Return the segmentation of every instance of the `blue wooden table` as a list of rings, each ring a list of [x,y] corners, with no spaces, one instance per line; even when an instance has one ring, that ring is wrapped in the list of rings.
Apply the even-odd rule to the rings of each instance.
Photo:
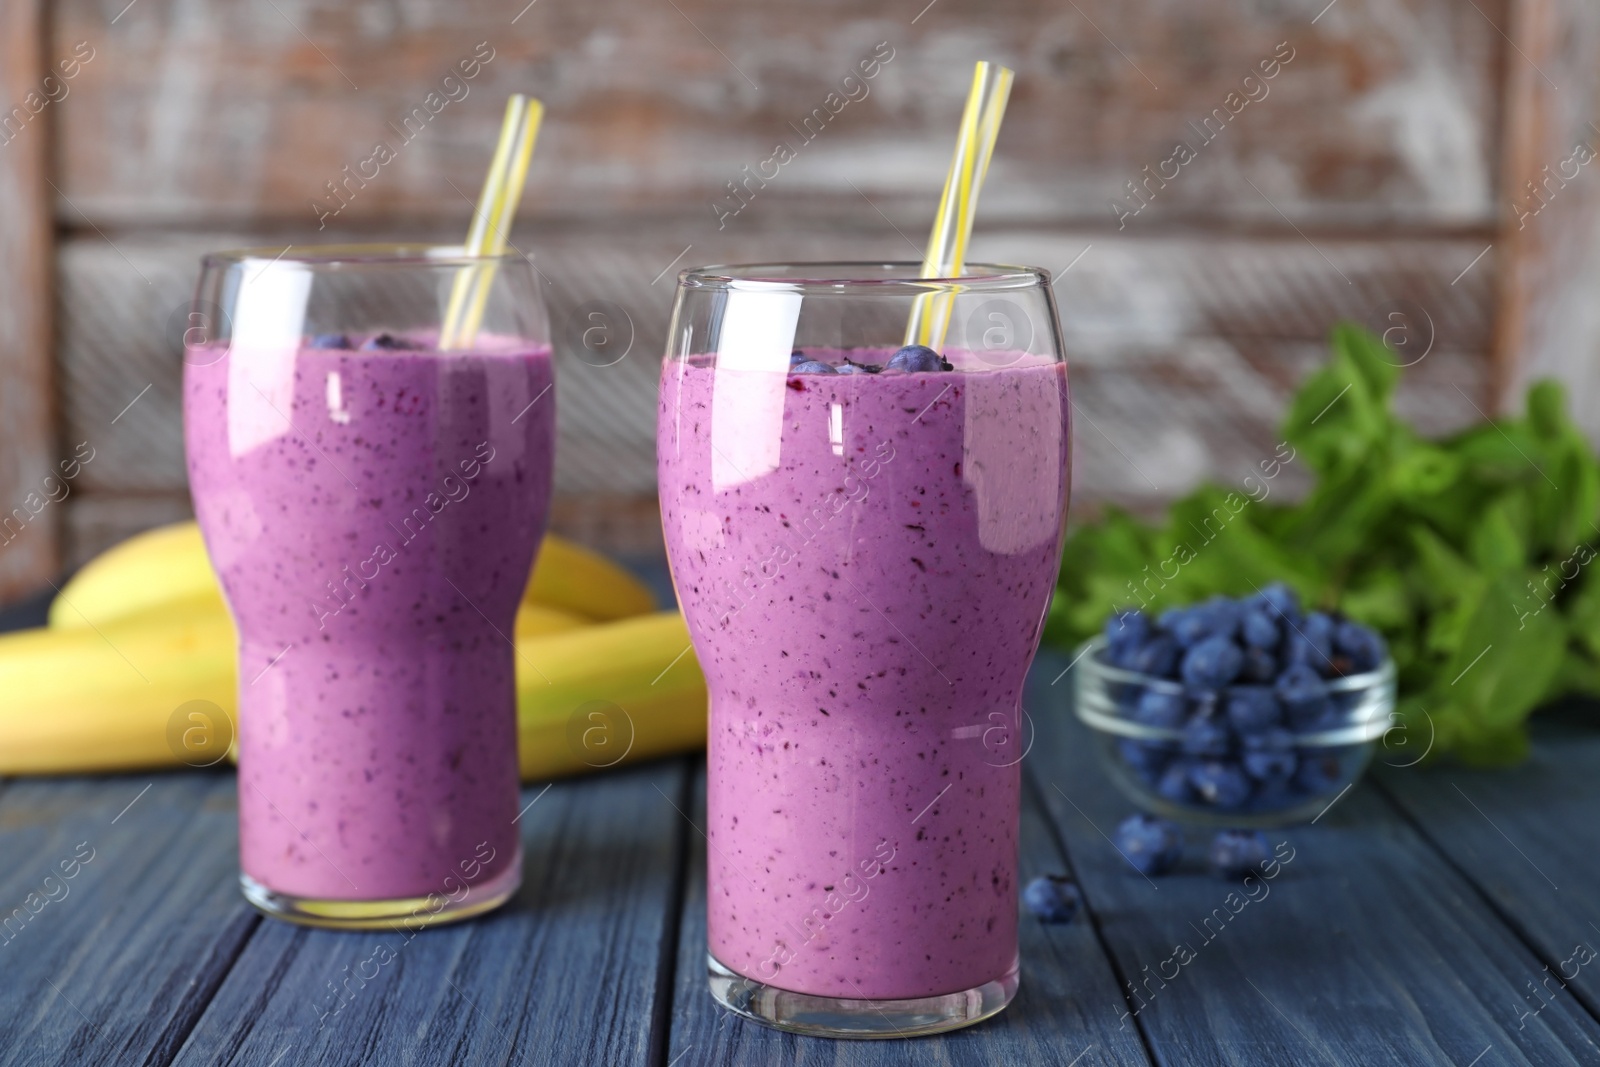
[[[1247,899],[1191,859],[1178,874],[1150,881],[1130,869],[1105,837],[1130,808],[1098,770],[1083,730],[1072,718],[1059,661],[1038,664],[1026,703],[1038,730],[1025,764],[1022,875],[1069,871],[1082,885],[1087,907],[1071,925],[1022,924],[1022,992],[998,1019],[952,1035],[915,1041],[831,1042],[773,1032],[719,1011],[705,990],[703,761],[679,758],[526,790],[524,886],[511,905],[475,922],[405,934],[318,932],[260,918],[238,893],[235,787],[231,773],[196,772],[0,782],[0,920],[0,1050],[0,1064],[145,1065],[503,1064],[554,1065],[914,1064],[1413,1065],[1600,1064],[1600,719],[1592,705],[1544,713],[1531,761],[1510,772],[1381,767],[1311,825],[1273,834],[1293,852],[1266,894]]]

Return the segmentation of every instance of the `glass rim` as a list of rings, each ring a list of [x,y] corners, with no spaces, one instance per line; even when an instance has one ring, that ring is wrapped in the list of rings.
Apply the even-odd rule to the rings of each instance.
[[[204,268],[231,266],[249,261],[265,261],[309,268],[414,268],[461,267],[477,265],[506,265],[528,259],[522,252],[512,251],[495,254],[475,254],[467,252],[463,245],[435,244],[419,242],[317,244],[242,247],[209,252],[200,257]]]
[[[678,283],[680,289],[801,292],[854,290],[863,293],[919,293],[935,290],[978,292],[1049,288],[1051,281],[1049,270],[1023,265],[987,263],[967,263],[967,273],[957,277],[920,277],[921,263],[898,261],[863,260],[772,263],[714,264],[680,271]]]

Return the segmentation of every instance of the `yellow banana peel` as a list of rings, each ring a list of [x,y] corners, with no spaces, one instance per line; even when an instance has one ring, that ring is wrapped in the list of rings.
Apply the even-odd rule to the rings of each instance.
[[[0,637],[0,774],[76,773],[207,765],[221,761],[235,732],[237,677],[232,622],[213,589],[203,589],[173,603],[90,627],[45,628]],[[519,610],[515,636],[521,766],[524,779],[549,777],[693,749],[705,743],[705,685],[679,614],[659,613],[595,626],[553,608],[525,605]]]
[[[126,540],[91,560],[63,587],[49,610],[49,626],[62,629],[103,627],[117,620],[166,605],[205,596],[220,604],[220,589],[196,523],[189,521],[156,528]],[[590,620],[605,621],[645,614],[655,610],[654,597],[640,580],[602,555],[554,535],[546,535],[523,599],[525,603],[562,610]]]

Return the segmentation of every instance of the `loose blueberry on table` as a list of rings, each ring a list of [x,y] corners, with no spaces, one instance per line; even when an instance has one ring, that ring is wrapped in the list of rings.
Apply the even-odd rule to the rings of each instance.
[[[1067,876],[1053,875],[1040,875],[1028,883],[1023,892],[1023,902],[1029,911],[1045,923],[1057,924],[1070,922],[1082,905],[1082,894],[1078,886]]]
[[[1221,877],[1236,879],[1260,871],[1270,857],[1270,847],[1267,839],[1261,831],[1241,830],[1223,830],[1216,834],[1210,847],[1209,858],[1211,869]]]
[[[1146,875],[1163,874],[1175,867],[1182,858],[1183,842],[1181,833],[1175,823],[1137,812],[1123,821],[1115,830],[1114,844],[1135,869]]]

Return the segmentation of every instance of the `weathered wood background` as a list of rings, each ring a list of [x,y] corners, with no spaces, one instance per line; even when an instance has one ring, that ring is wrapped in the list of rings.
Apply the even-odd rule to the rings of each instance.
[[[974,59],[996,59],[1017,69],[1017,85],[987,185],[973,256],[1052,267],[1074,366],[1078,500],[1152,507],[1205,477],[1232,478],[1271,451],[1287,392],[1320,356],[1329,325],[1349,317],[1386,331],[1408,369],[1402,403],[1423,425],[1442,430],[1515,402],[1530,375],[1566,377],[1592,430],[1599,430],[1600,167],[1571,162],[1576,145],[1596,146],[1600,9],[1582,0],[1026,0],[754,5],[728,0],[455,0],[395,4],[369,0],[0,0],[0,509],[18,505],[82,441],[96,451],[64,502],[50,504],[0,554],[0,599],[28,591],[130,531],[186,514],[175,335],[202,251],[219,246],[361,239],[460,239],[507,92],[533,92],[549,107],[515,244],[534,253],[547,279],[560,359],[557,527],[619,552],[654,550],[653,390],[675,270],[695,262],[920,256]],[[798,155],[733,215],[729,187],[782,143]],[[610,306],[617,363],[584,351],[574,329],[601,300]],[[1183,141],[1195,155],[1136,212],[1130,195]],[[329,193],[382,139],[396,152],[375,178]],[[871,80],[845,81],[875,51],[887,57]],[[810,141],[796,132],[820,107],[828,121]]]

